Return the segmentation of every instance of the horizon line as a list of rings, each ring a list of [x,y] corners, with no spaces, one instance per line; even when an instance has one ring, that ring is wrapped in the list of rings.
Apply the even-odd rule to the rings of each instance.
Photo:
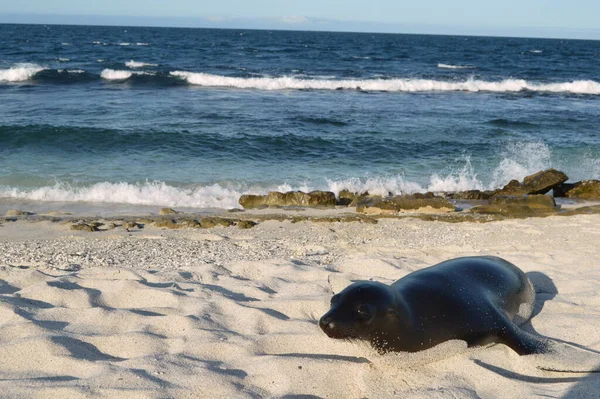
[[[66,26],[94,26],[144,28],[206,29],[241,30],[344,33],[416,35],[481,37],[537,39],[560,40],[589,40],[596,41],[600,40],[600,29],[583,29],[536,27],[519,27],[511,29],[522,32],[508,33],[503,31],[510,28],[494,26],[487,29],[501,31],[496,33],[492,32],[467,32],[471,30],[486,29],[482,26],[429,25],[412,24],[413,30],[408,27],[406,31],[401,31],[394,23],[363,21],[349,21],[312,18],[305,21],[310,24],[363,25],[366,29],[335,27],[301,26],[306,23],[287,23],[275,18],[259,18],[253,19],[235,18],[219,21],[214,21],[207,17],[165,17],[143,16],[120,16],[81,14],[70,14],[0,13],[0,25],[43,25]],[[595,34],[599,37],[560,36],[560,34],[536,35],[535,30],[540,31],[558,30],[563,31],[570,31],[572,35],[579,33]],[[11,17],[16,19],[21,18],[63,18],[67,20],[49,22],[16,20],[12,21],[4,20]],[[380,25],[387,26],[388,30],[371,30],[366,27],[370,25]],[[116,22],[98,21],[93,20],[109,18],[123,20],[123,23]],[[250,26],[258,23],[272,23],[274,26]],[[82,22],[68,21],[74,18],[89,19]],[[239,22],[241,26],[222,26],[225,24]],[[455,28],[460,31],[456,33],[446,32]],[[153,20],[158,22],[154,24],[146,22]],[[524,32],[533,31],[529,34]]]

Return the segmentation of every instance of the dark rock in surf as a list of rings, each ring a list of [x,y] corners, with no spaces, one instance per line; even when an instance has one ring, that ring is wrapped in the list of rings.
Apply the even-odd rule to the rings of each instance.
[[[562,196],[575,199],[579,199],[594,200],[600,199],[600,180],[586,180],[571,184],[562,184],[555,192],[555,196]]]
[[[568,176],[564,173],[551,168],[525,177],[521,183],[516,180],[512,180],[505,186],[501,189],[496,191],[493,195],[529,195],[544,194],[557,187],[568,180]]]
[[[322,191],[314,191],[307,193],[299,191],[291,191],[286,193],[276,192],[271,192],[264,196],[252,195],[242,195],[239,200],[239,204],[246,209],[258,208],[262,206],[277,207],[293,206],[306,207],[311,207],[324,206],[331,207],[336,205],[336,200],[334,192]]]

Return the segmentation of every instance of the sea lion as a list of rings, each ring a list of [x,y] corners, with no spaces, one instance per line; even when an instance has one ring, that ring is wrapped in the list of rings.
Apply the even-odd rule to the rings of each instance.
[[[330,338],[368,341],[380,353],[395,351],[414,352],[427,349],[446,341],[455,339],[466,341],[470,347],[494,343],[505,344],[521,355],[546,352],[548,348],[548,342],[518,328],[532,315],[535,292],[531,283],[523,271],[511,263],[498,257],[486,256],[481,257],[464,257],[448,260],[438,264],[409,274],[390,285],[369,281],[355,282],[331,298],[331,309],[320,319],[319,326]]]

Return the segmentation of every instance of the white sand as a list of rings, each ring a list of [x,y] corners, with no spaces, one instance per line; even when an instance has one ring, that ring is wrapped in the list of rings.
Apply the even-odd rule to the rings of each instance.
[[[528,398],[532,397],[597,398],[600,391],[600,374],[554,372],[540,369],[574,370],[600,367],[600,216],[576,216],[498,222],[485,224],[426,222],[415,220],[382,220],[379,224],[266,222],[249,231],[232,228],[166,231],[150,228],[130,234],[121,229],[97,233],[74,232],[59,224],[18,222],[4,223],[0,228],[0,398],[259,398],[266,397],[389,398]],[[389,283],[412,271],[459,255],[500,255],[530,273],[539,292],[534,319],[525,327],[542,335],[584,346],[588,352],[559,342],[557,354],[521,357],[503,345],[468,350],[461,341],[449,342],[422,353],[379,355],[366,345],[329,340],[317,327],[317,319],[327,310],[330,296],[356,279],[372,279]]]

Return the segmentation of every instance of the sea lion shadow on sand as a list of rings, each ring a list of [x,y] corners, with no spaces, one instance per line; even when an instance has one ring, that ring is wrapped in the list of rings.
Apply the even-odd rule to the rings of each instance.
[[[540,314],[546,302],[554,299],[559,292],[556,286],[551,278],[545,274],[541,272],[534,271],[525,273],[534,287],[536,295],[536,298],[532,314],[528,321],[521,326],[525,330],[540,336],[544,337],[543,335],[536,331],[531,322],[531,320]],[[546,337],[556,342],[560,342],[580,349],[586,351],[600,354],[600,351],[595,350],[576,343],[552,337]]]

